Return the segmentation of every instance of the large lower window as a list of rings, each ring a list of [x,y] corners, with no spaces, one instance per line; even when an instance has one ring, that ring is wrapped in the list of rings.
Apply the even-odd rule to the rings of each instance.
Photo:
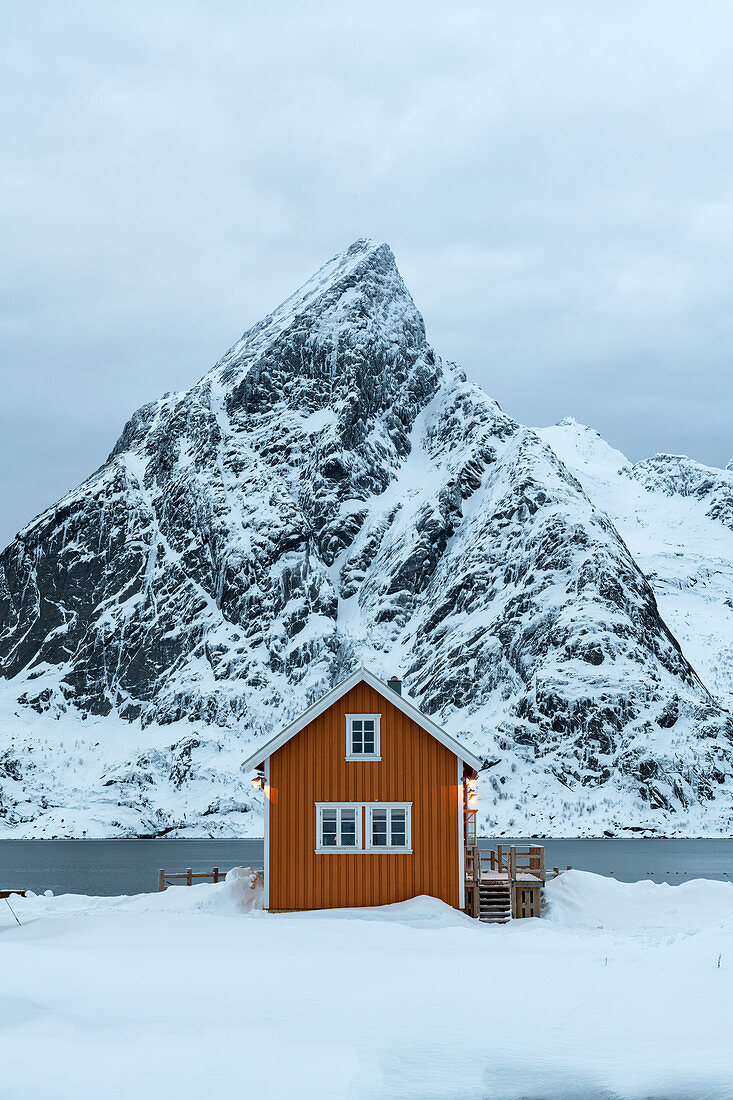
[[[334,852],[411,854],[411,803],[316,803],[316,851],[320,853]]]
[[[367,847],[372,850],[380,849],[409,851],[411,847],[411,804],[367,804],[366,809],[367,820],[366,825]]]
[[[352,851],[362,849],[362,804],[317,804],[317,851]]]

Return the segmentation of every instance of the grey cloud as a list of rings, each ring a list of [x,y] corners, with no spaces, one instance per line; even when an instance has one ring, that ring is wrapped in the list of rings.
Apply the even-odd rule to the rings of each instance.
[[[567,414],[591,424],[633,459],[666,449],[721,466],[731,457],[730,290],[733,272],[733,161],[730,113],[733,85],[729,54],[733,12],[728,3],[520,3],[372,3],[368,5],[217,3],[37,4],[6,7],[0,53],[0,230],[3,239],[0,442],[0,543],[102,461],[133,408],[167,390],[187,387],[252,323],[274,306],[330,255],[363,234],[389,240],[439,353],[459,361],[509,412],[528,423],[547,423]]]

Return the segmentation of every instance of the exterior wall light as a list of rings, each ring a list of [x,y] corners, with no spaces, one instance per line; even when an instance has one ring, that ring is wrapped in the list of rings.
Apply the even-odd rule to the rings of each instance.
[[[265,778],[261,775],[256,775],[251,781],[253,787],[257,789],[264,789],[265,783]]]

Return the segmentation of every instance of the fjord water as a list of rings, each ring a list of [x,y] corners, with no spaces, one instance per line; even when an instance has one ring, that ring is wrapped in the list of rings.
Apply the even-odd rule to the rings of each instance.
[[[264,840],[250,839],[59,840],[0,840],[0,889],[29,889],[35,892],[74,893],[105,896],[151,892],[157,889],[159,868],[178,873],[190,867],[195,871],[210,871],[217,865],[223,872],[236,865],[263,867]],[[648,880],[676,885],[694,878],[733,880],[733,839],[550,839],[537,841],[483,838],[478,842],[483,849],[501,845],[536,843],[544,845],[547,867],[572,867],[628,881]]]
[[[69,893],[108,896],[143,893],[158,890],[158,869],[173,873],[190,868],[194,871],[210,871],[217,866],[224,872],[237,865],[262,867],[264,843],[262,839],[147,839],[135,840],[0,840],[0,889],[30,889],[37,893],[50,889],[54,894]]]
[[[639,838],[557,839],[514,839],[500,838],[496,841],[479,838],[480,848],[495,848],[499,843],[506,848],[510,845],[538,844],[544,846],[546,867],[564,869],[569,866],[629,882],[645,880],[676,885],[694,878],[733,880],[733,839],[643,839]]]

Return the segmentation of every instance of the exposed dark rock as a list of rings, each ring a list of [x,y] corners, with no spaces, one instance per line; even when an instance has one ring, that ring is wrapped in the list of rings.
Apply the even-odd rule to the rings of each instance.
[[[568,790],[621,791],[665,812],[708,798],[731,772],[730,721],[710,697],[660,615],[652,589],[615,529],[549,448],[428,347],[423,324],[387,246],[358,241],[243,337],[195,387],[145,406],[132,416],[106,463],[83,484],[27,526],[0,556],[0,669],[21,705],[44,714],[114,715],[144,728],[186,721],[168,754],[138,753],[106,772],[98,788],[135,791],[120,798],[120,807],[145,806],[145,831],[158,836],[171,827],[164,810],[145,801],[157,785],[192,786],[210,769],[202,730],[237,730],[241,745],[283,723],[363,660],[384,674],[401,673],[415,702],[471,742],[502,774],[496,790],[550,775]],[[667,456],[657,456],[671,492],[699,494],[706,476]],[[243,813],[252,795],[207,798],[201,816]],[[723,472],[713,491],[715,513],[726,523],[733,478]],[[0,759],[0,778],[16,782],[21,764],[6,753]],[[659,731],[674,728],[674,738],[665,749]],[[637,464],[633,477],[651,476],[648,464]],[[642,750],[656,729],[654,754]]]

